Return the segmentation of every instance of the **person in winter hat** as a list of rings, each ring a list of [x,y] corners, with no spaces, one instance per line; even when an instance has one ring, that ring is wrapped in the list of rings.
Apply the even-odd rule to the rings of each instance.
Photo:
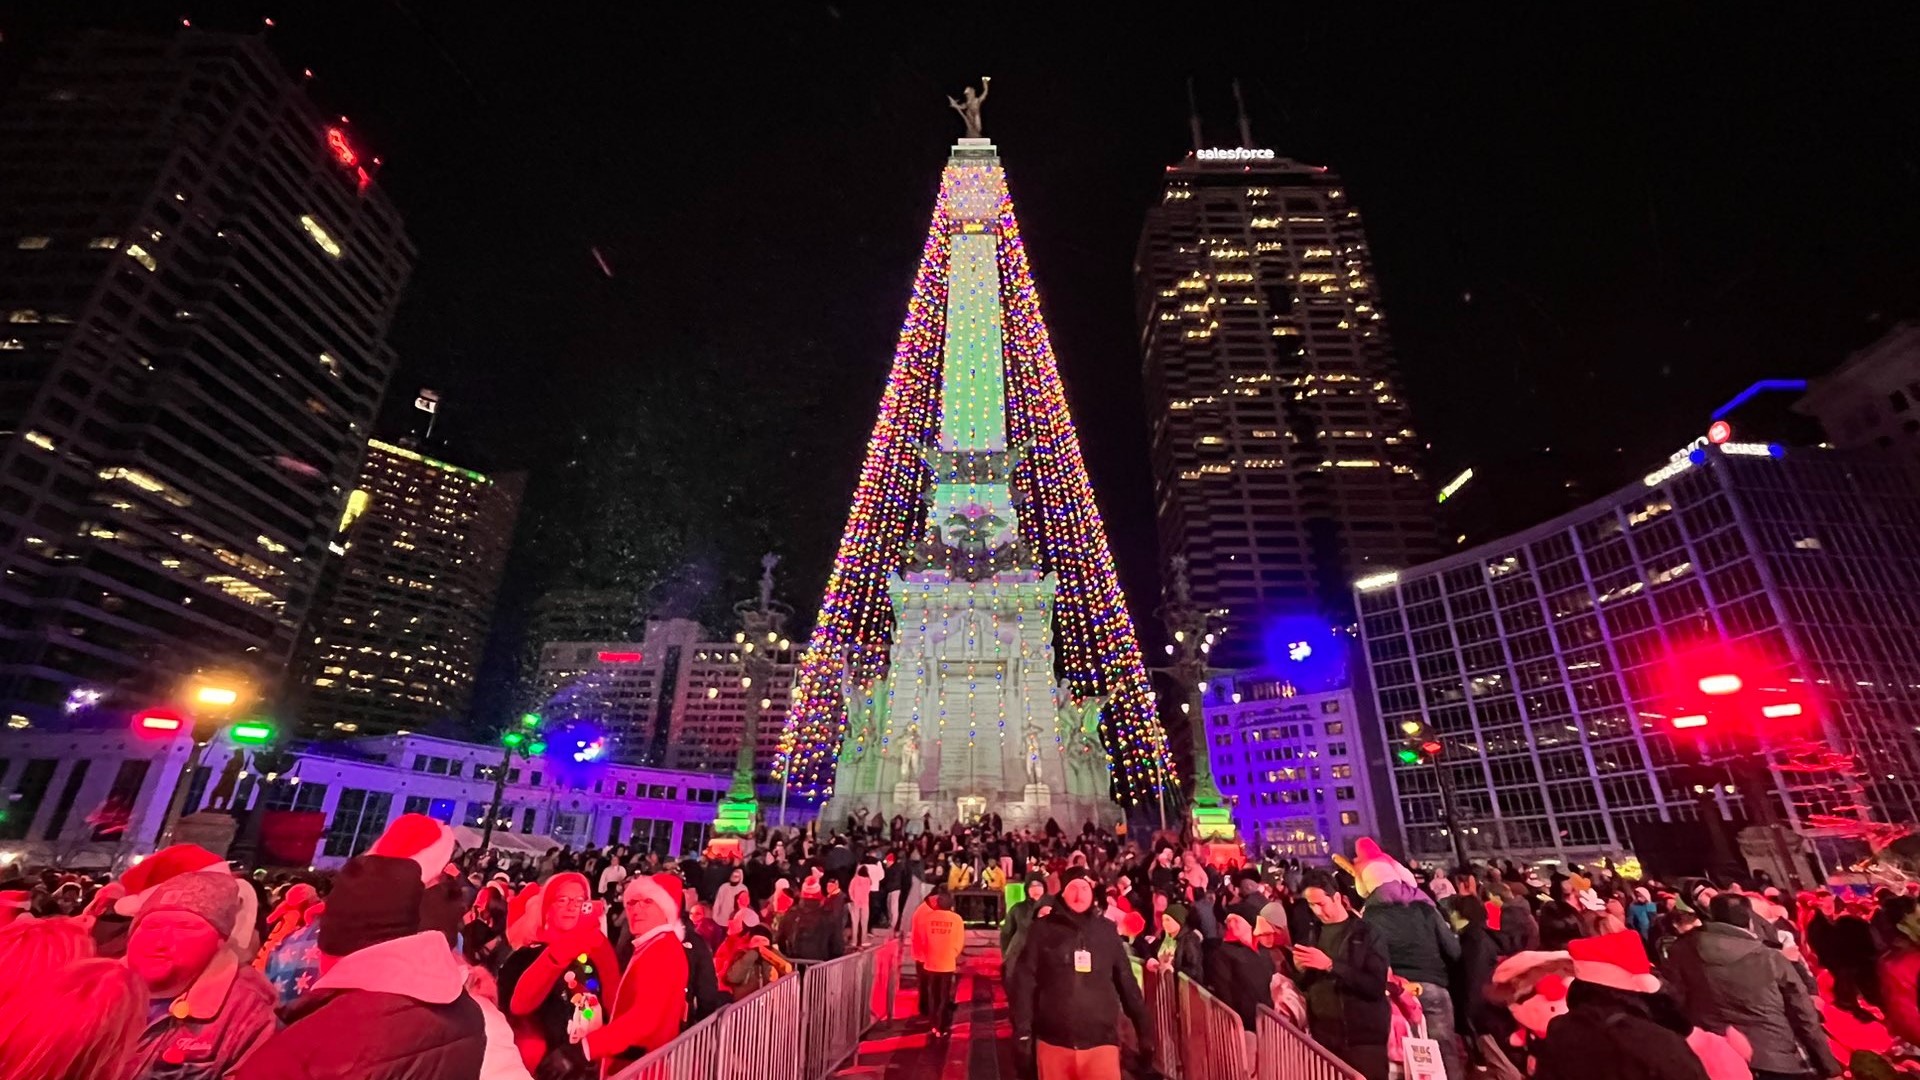
[[[723,980],[733,961],[741,953],[750,948],[748,931],[761,925],[759,917],[751,906],[742,905],[737,907],[727,927],[727,935],[713,953],[716,975]]]
[[[1535,1044],[1536,1080],[1589,1080],[1599,1075],[1611,1080],[1708,1080],[1708,1074],[1684,1037],[1690,1027],[1664,997],[1637,934],[1626,930],[1600,937],[1573,939],[1568,948],[1576,977],[1567,995],[1568,1012],[1551,1021],[1545,1039]]]
[[[525,1066],[544,1080],[590,1080],[601,1071],[587,1060],[581,1041],[587,1031],[605,1023],[621,982],[613,947],[601,928],[602,902],[592,900],[588,880],[580,873],[564,872],[550,877],[528,909],[540,919],[537,939],[513,952],[503,964],[498,981],[499,1000],[513,1027]]]
[[[1118,1023],[1123,1009],[1132,1022],[1140,1046],[1150,1046],[1154,1038],[1153,1023],[1125,947],[1112,925],[1094,907],[1094,885],[1085,869],[1073,866],[1061,872],[1060,900],[1034,921],[1021,945],[1016,971],[1005,980],[1011,1003],[1013,1035],[1021,1047],[1031,1046],[1039,1080],[1120,1075]]]
[[[410,860],[419,868],[424,889],[421,901],[421,930],[437,930],[447,936],[450,945],[457,940],[467,905],[467,893],[457,867],[451,863],[455,847],[455,838],[449,825],[423,814],[413,813],[397,817],[368,850],[367,854]]]
[[[612,999],[611,1018],[604,1026],[585,1035],[580,1045],[589,1061],[607,1063],[606,1074],[613,1075],[632,1061],[676,1037],[687,1010],[687,993],[690,971],[681,938],[685,932],[681,914],[685,886],[677,874],[661,873],[629,877],[623,892],[623,902],[634,938],[633,956],[619,980],[619,990]]]
[[[250,958],[257,952],[256,921],[259,905],[252,887],[234,877],[225,859],[194,844],[177,844],[161,850],[132,866],[116,881],[99,891],[88,911],[97,916],[92,930],[98,955],[115,958],[124,954],[130,925],[146,901],[159,886],[185,873],[202,873],[229,883],[240,902],[228,942],[235,954]]]
[[[264,1042],[274,1029],[275,992],[262,975],[246,964],[232,944],[234,925],[242,913],[241,894],[230,874],[182,872],[155,886],[140,890],[140,903],[126,940],[126,964],[148,984],[151,1019],[134,1047],[135,1080],[219,1080]]]
[[[1419,889],[1410,870],[1380,849],[1371,838],[1359,838],[1353,865],[1357,888],[1366,900],[1360,917],[1386,945],[1393,973],[1421,987],[1417,999],[1429,1036],[1438,1043],[1449,1080],[1464,1080],[1464,1062],[1457,1039],[1451,969],[1459,963],[1462,951],[1455,932],[1427,894]]]
[[[731,923],[736,909],[749,903],[748,890],[745,884],[745,870],[739,866],[734,866],[730,870],[726,881],[716,889],[713,907],[713,919],[723,927]]]
[[[765,927],[756,925],[746,931],[746,947],[737,953],[724,973],[723,983],[735,1001],[793,972],[793,966],[773,945],[770,932]]]
[[[425,888],[418,865],[409,859],[370,854],[355,857],[338,873],[320,922],[321,975],[311,988],[284,1011],[289,1025],[271,1038],[233,1074],[234,1080],[274,1080],[294,1076],[316,1080],[463,1080],[480,1077],[487,1046],[486,1020],[479,1004],[466,991],[466,971],[439,930],[421,930],[421,909]]]

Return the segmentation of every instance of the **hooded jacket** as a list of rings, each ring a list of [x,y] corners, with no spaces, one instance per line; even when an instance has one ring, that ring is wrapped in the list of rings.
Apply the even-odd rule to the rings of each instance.
[[[1449,966],[1460,958],[1460,945],[1456,935],[1432,903],[1394,902],[1383,897],[1384,888],[1375,890],[1364,906],[1361,917],[1385,943],[1394,972],[1408,980],[1447,986],[1449,982]]]
[[[1590,1080],[1601,1075],[1611,1080],[1709,1080],[1703,1064],[1683,1036],[1655,1018],[1656,995],[1634,993],[1577,980],[1568,991],[1569,1012],[1551,1021],[1545,1038],[1536,1044],[1534,1080]]]
[[[260,973],[241,963],[231,949],[223,946],[190,988],[173,1001],[168,1011],[149,1024],[137,1041],[133,1055],[141,1062],[136,1078],[165,1077],[169,1080],[216,1080],[227,1075],[227,1070],[264,1044],[274,1030],[275,991]]]
[[[1052,1046],[1079,1049],[1119,1045],[1119,1015],[1123,1008],[1132,1021],[1141,1045],[1151,1045],[1154,1029],[1138,982],[1134,978],[1129,954],[1114,925],[1094,908],[1079,914],[1060,902],[1032,923],[1018,949],[1018,968],[1006,981],[1012,1008],[1012,1027],[1016,1039],[1033,1037]],[[1075,964],[1078,953],[1085,953],[1085,965]]]
[[[1752,1045],[1754,1070],[1794,1074],[1808,1071],[1801,1054],[1820,1077],[1838,1075],[1842,1069],[1829,1048],[1819,1012],[1808,996],[1796,967],[1781,954],[1743,928],[1708,922],[1698,930],[1684,935],[1671,947],[1665,966],[1670,990],[1687,1017],[1699,1026],[1718,1031],[1729,1025],[1739,1029]]]
[[[231,1075],[239,1080],[478,1080],[486,1057],[488,1038],[483,1010],[465,991],[466,973],[439,931],[426,931],[364,948],[343,958],[317,980],[310,991],[282,1010],[289,1025],[269,1039]]]

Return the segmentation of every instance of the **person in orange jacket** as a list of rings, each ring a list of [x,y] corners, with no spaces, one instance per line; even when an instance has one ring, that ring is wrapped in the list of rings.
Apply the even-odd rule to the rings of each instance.
[[[937,893],[923,905],[929,909],[924,923],[916,917],[917,938],[924,938],[923,959],[919,959],[920,994],[925,1014],[931,1019],[934,1037],[946,1037],[951,1032],[958,961],[964,946],[965,929],[963,920],[951,907],[950,896]]]

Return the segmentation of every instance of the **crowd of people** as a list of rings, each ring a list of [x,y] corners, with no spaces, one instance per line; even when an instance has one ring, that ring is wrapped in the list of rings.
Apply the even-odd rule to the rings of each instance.
[[[1847,899],[1826,890],[1788,895],[1764,882],[1627,879],[1609,864],[1545,876],[1507,863],[1417,873],[1369,841],[1321,870],[1282,860],[1224,870],[1208,864],[1202,848],[1159,837],[1147,853],[1128,846],[1115,857],[1096,846],[1028,868],[1024,900],[1009,909],[1001,940],[1015,1033],[1043,1080],[1120,1077],[1125,1014],[1147,1048],[1157,1036],[1131,960],[1152,978],[1184,974],[1238,1014],[1250,1044],[1262,1006],[1286,1018],[1368,1080],[1410,1075],[1410,1063],[1432,1054],[1447,1079],[1779,1080],[1844,1076],[1818,1005],[1824,977],[1833,1002],[1865,1023],[1884,1023],[1897,1052],[1920,1042],[1920,886]],[[1856,1050],[1850,1065],[1854,1076],[1895,1075],[1887,1057]]]
[[[1761,883],[1631,880],[1607,865],[1546,877],[1508,863],[1432,871],[1404,865],[1368,841],[1330,868],[1277,859],[1219,867],[1205,845],[1093,828],[1004,829],[996,818],[951,826],[858,817],[844,833],[758,833],[744,859],[557,847],[534,860],[455,850],[450,829],[423,815],[405,815],[339,872],[238,872],[220,856],[186,844],[165,849],[109,879],[47,871],[0,882],[0,1080],[259,1080],[276,1077],[586,1080],[609,1075],[731,1002],[893,931],[904,935],[916,970],[921,1022],[933,1039],[950,1036],[965,926],[999,915],[1002,969],[1021,1061],[1041,1080],[1118,1080],[1126,1052],[1158,1038],[1141,981],[1184,976],[1206,987],[1253,1032],[1262,1006],[1281,1014],[1369,1080],[1406,1075],[1409,1053],[1435,1052],[1448,1080],[1594,1077],[1735,1080],[1842,1076],[1815,999],[1824,978],[1835,1005],[1920,1045],[1920,888],[1847,899],[1826,891],[1788,895]],[[1857,1055],[1855,1076],[1887,1064]]]

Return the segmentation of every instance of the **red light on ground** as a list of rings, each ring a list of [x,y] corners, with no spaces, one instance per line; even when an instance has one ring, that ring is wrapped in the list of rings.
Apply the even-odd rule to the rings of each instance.
[[[339,127],[329,127],[326,134],[328,148],[338,163],[344,166],[355,166],[360,158],[348,142],[344,132]]]
[[[1709,719],[1703,714],[1696,714],[1675,717],[1672,722],[1675,729],[1686,729],[1703,727],[1707,725]]]
[[[182,714],[170,709],[156,708],[135,713],[132,719],[136,730],[152,732],[177,732],[185,726],[186,719]]]
[[[1442,752],[1443,748],[1442,744],[1436,741],[1428,741],[1421,744],[1421,750],[1430,756],[1437,756]]]
[[[602,651],[598,653],[598,662],[607,663],[638,663],[643,661],[643,654],[638,652]]]
[[[1798,703],[1782,703],[1763,706],[1761,711],[1764,718],[1773,719],[1800,716],[1803,712],[1803,707]]]
[[[1738,693],[1744,685],[1740,676],[1731,673],[1706,676],[1699,679],[1697,684],[1700,691],[1710,696],[1724,696]]]
[[[1730,423],[1724,420],[1715,420],[1707,430],[1707,440],[1714,445],[1719,445],[1725,443],[1731,438],[1732,430]]]

